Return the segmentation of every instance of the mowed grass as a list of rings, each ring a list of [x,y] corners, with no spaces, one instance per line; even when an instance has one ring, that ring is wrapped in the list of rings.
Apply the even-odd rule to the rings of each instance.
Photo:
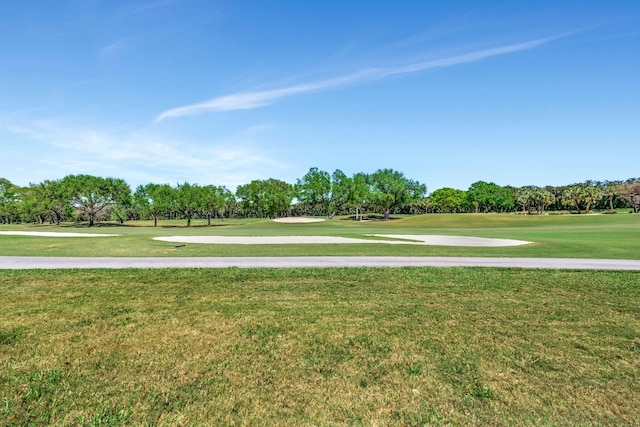
[[[615,215],[565,215],[531,216],[508,214],[431,214],[414,216],[404,216],[392,221],[359,222],[341,218],[312,224],[282,224],[267,220],[216,220],[211,227],[206,226],[206,220],[194,220],[191,228],[185,228],[185,221],[161,221],[159,227],[152,227],[149,221],[127,223],[123,226],[107,224],[91,228],[82,225],[68,224],[61,227],[32,225],[0,226],[0,230],[96,232],[118,234],[122,236],[106,238],[60,238],[0,235],[0,255],[45,256],[312,256],[323,255],[352,256],[356,255],[435,256],[557,257],[580,258],[640,259],[640,215],[621,214]],[[526,246],[494,248],[367,244],[291,245],[220,245],[190,244],[182,245],[153,240],[156,236],[183,235],[263,236],[298,235],[319,235],[363,238],[367,234],[438,234],[517,239],[535,242]]]
[[[603,272],[469,268],[419,268],[361,269],[249,269],[0,271],[0,425],[16,426],[27,425],[317,425],[636,425],[640,417],[640,272]]]

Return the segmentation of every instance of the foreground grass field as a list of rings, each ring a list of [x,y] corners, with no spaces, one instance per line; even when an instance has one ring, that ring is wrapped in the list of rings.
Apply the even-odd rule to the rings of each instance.
[[[159,227],[151,227],[151,222],[130,222],[123,226],[107,224],[91,228],[82,225],[68,224],[61,227],[51,226],[22,225],[0,226],[0,230],[93,232],[121,234],[111,238],[61,238],[18,236],[0,236],[0,255],[41,256],[301,256],[328,255],[469,256],[532,257],[640,259],[640,215],[621,214],[607,215],[526,216],[510,214],[432,214],[404,217],[388,222],[359,222],[342,219],[309,224],[281,224],[266,220],[234,220],[216,221],[213,226],[207,228],[205,220],[195,220],[192,227],[184,228],[185,221],[162,221]],[[193,244],[179,245],[152,240],[155,236],[180,235],[265,236],[292,235],[319,235],[363,238],[365,234],[439,234],[516,239],[535,242],[527,246],[497,248],[353,244],[305,245],[216,245]]]
[[[0,425],[408,425],[637,425],[640,409],[640,273],[464,268],[406,268],[398,269],[188,270],[0,271],[0,290],[3,300],[0,316]]]

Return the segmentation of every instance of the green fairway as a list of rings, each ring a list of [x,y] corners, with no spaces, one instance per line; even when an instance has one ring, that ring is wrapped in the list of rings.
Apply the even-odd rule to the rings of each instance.
[[[640,417],[640,272],[597,272],[464,268],[362,269],[214,270],[0,271],[0,293],[4,296],[0,318],[0,425],[406,425],[633,425]]]
[[[0,226],[0,230],[97,232],[120,234],[112,238],[60,238],[21,236],[0,236],[0,255],[43,256],[283,256],[326,255],[470,256],[527,257],[558,257],[640,259],[640,215],[621,214],[615,215],[565,215],[531,216],[508,214],[432,214],[405,217],[390,221],[359,222],[341,218],[312,224],[282,224],[267,220],[217,220],[209,228],[204,220],[194,220],[190,228],[184,227],[185,221],[162,221],[159,227],[151,227],[151,222],[129,222],[124,225],[106,224],[90,228],[82,225],[68,224],[61,227],[32,225]],[[367,234],[437,234],[516,239],[535,242],[531,245],[500,248],[352,244],[348,245],[332,244],[318,245],[217,245],[195,244],[179,245],[152,240],[155,236],[185,235],[258,236],[307,235],[337,236],[362,238]]]

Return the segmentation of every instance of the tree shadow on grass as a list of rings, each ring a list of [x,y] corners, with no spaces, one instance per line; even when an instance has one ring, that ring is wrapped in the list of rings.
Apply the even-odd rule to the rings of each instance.
[[[189,227],[184,224],[159,225],[155,227],[152,225],[141,225],[122,223],[124,224],[109,222],[97,222],[91,227],[88,222],[78,222],[74,223],[68,223],[59,225],[62,228],[80,229],[119,228],[160,228],[171,229],[208,228],[214,228],[240,225],[227,223],[221,224],[213,224],[209,225],[205,224],[193,224]]]
[[[62,228],[85,229],[108,228],[112,228],[135,227],[134,225],[115,223],[100,223],[96,222],[92,227],[88,222],[79,222],[75,223],[61,224],[60,227]]]
[[[374,222],[385,221],[384,217],[383,215],[367,214],[368,215],[364,215],[356,217],[355,215],[347,216],[349,217],[342,218],[342,220],[350,220],[366,222]],[[392,217],[391,217],[387,220],[390,221],[397,220],[402,218]]]

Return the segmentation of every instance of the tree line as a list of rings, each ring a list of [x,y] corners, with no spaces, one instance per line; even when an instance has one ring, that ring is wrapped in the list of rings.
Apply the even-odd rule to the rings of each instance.
[[[381,215],[386,221],[392,214],[407,213],[521,212],[527,214],[543,214],[547,211],[566,211],[580,213],[598,209],[614,213],[616,208],[630,207],[635,214],[640,210],[640,178],[633,178],[623,181],[590,181],[562,186],[525,186],[521,187],[501,186],[491,182],[477,181],[466,190],[441,188],[428,195],[426,185],[408,178],[401,172],[391,169],[380,169],[373,173],[357,173],[350,176],[339,170],[330,173],[313,167],[293,184],[276,179],[254,180],[238,187],[234,193],[223,186],[194,184],[186,182],[175,185],[151,183],[139,186],[134,190],[122,179],[83,175],[70,175],[58,180],[48,180],[23,187],[15,185],[5,178],[0,178],[0,222],[4,224],[21,222],[59,224],[64,221],[87,221],[91,226],[100,221],[153,220],[156,227],[159,219],[183,219],[189,227],[193,218],[207,219],[209,226],[212,219],[257,217],[272,218],[287,216],[320,216],[351,215],[356,219],[362,219],[364,213]]]
[[[624,181],[589,181],[560,186],[547,186],[543,187],[531,186],[516,187],[508,186],[500,186],[494,183],[481,181],[473,183],[467,191],[450,188],[444,188],[434,191],[427,199],[428,208],[433,212],[446,212],[450,213],[461,212],[518,212],[541,215],[548,211],[566,211],[579,214],[583,212],[588,213],[595,209],[601,210],[605,213],[615,213],[617,208],[631,208],[633,213],[638,213],[640,209],[640,178],[631,178]]]

